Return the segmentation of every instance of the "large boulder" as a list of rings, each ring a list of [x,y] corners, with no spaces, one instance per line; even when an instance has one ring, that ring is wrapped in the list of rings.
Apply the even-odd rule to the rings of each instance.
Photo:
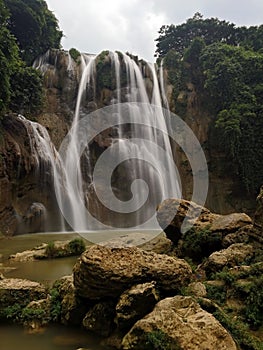
[[[198,231],[207,229],[212,233],[220,233],[224,236],[232,232],[236,232],[240,228],[250,224],[251,226],[252,222],[250,217],[244,213],[236,213],[225,215],[219,215],[211,212],[206,208],[186,200],[174,199],[167,199],[158,207],[157,218],[158,222],[165,232],[167,236],[173,243],[177,244],[182,237],[182,224],[184,229],[183,231],[186,232],[188,228],[192,227]]]
[[[237,350],[237,346],[231,336],[211,314],[201,308],[199,304],[190,297],[176,296],[175,297],[163,299],[157,304],[152,312],[137,322],[123,339],[122,344],[122,349],[127,350],[151,350],[161,342],[163,348],[189,350],[205,350],[209,349],[226,350]]]
[[[78,295],[90,299],[99,299],[107,297],[112,297],[117,298],[126,290],[132,286],[141,283],[155,281],[158,289],[163,293],[172,293],[177,292],[180,288],[188,283],[192,274],[191,266],[183,260],[165,255],[157,254],[153,252],[147,252],[135,247],[121,248],[112,248],[104,246],[94,245],[87,249],[78,260],[73,269],[74,279],[74,284]]]
[[[23,309],[22,308],[27,306],[31,301],[43,299],[47,297],[47,292],[45,286],[37,282],[30,281],[25,279],[7,278],[2,278],[0,281],[0,315],[4,310],[5,308],[16,305],[18,309]]]
[[[130,329],[133,324],[137,321],[143,317],[153,309],[155,305],[159,300],[159,295],[155,288],[156,282],[149,282],[147,283],[141,284],[134,286],[130,289],[126,291],[121,295],[119,300],[116,306],[116,322],[119,329]]]

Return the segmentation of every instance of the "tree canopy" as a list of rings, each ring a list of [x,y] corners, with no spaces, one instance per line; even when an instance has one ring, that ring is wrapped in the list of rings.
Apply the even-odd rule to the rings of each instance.
[[[10,13],[10,17],[8,21],[8,28],[16,38],[20,51],[21,58],[28,64],[32,64],[34,59],[39,55],[45,52],[50,48],[59,48],[62,36],[62,32],[58,28],[58,23],[56,18],[53,13],[49,10],[45,1],[43,0],[3,0]]]
[[[217,42],[225,43],[230,45],[241,46],[255,50],[260,50],[263,46],[263,25],[246,28],[247,27],[236,27],[235,24],[216,18],[210,18],[204,19],[200,13],[196,13],[192,18],[188,19],[185,23],[175,26],[174,24],[162,26],[159,31],[160,36],[156,39],[157,43],[156,56],[163,57],[169,50],[174,49],[182,58],[185,51],[190,45],[196,37],[203,39],[205,44],[208,45]]]
[[[33,113],[40,109],[43,98],[43,87],[42,80],[38,72],[30,66],[35,58],[39,55],[45,52],[50,48],[59,48],[62,33],[58,28],[57,20],[51,11],[49,11],[44,0],[0,0],[0,116],[6,110],[11,108],[14,112],[25,113]]]
[[[211,127],[214,132],[209,136],[215,138],[219,141],[213,145],[225,151],[225,157],[231,164],[231,168],[235,176],[241,180],[248,192],[255,194],[263,182],[263,132],[263,34],[262,36],[263,26],[246,28],[244,27],[238,28],[233,24],[215,19],[203,19],[199,13],[182,25],[162,28],[162,34],[157,45],[157,52],[160,56],[164,56],[164,62],[169,72],[170,82],[174,85],[175,101],[179,95],[180,90],[187,90],[187,85],[190,81],[194,85],[199,97],[200,104],[211,116]],[[186,110],[185,100],[177,103],[177,113],[183,115]]]

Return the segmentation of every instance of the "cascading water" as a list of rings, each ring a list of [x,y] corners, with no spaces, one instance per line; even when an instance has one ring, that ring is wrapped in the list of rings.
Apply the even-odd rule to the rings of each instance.
[[[107,148],[107,158],[103,158],[103,167],[94,175],[94,168],[89,160],[91,152],[89,144],[82,148],[84,140],[83,135],[87,130],[93,127],[94,117],[88,115],[85,111],[86,105],[92,101],[88,96],[91,89],[94,102],[96,94],[96,62],[99,56],[94,56],[85,61],[86,66],[83,71],[78,94],[75,113],[71,131],[68,135],[67,142],[63,144],[63,154],[65,178],[63,187],[68,196],[60,204],[62,211],[73,228],[78,231],[84,231],[105,228],[151,228],[151,217],[157,206],[161,201],[172,196],[180,198],[180,190],[175,169],[166,123],[161,107],[162,103],[158,80],[154,65],[149,64],[143,68],[151,72],[152,87],[151,98],[149,96],[142,71],[137,63],[129,55],[112,52],[108,56],[111,62],[110,67],[116,90],[110,103],[116,106],[111,112],[117,114],[116,122],[118,132],[112,139]],[[158,178],[161,172],[166,172],[165,184]],[[87,205],[97,220],[87,216]],[[150,102],[158,107],[153,114]],[[122,74],[126,74],[126,85],[122,81]],[[82,119],[86,119],[86,124],[81,126]],[[111,168],[111,163],[117,165],[115,169]],[[122,183],[118,186],[116,178]],[[99,122],[103,124],[104,121],[102,117]],[[95,196],[91,196],[91,187]],[[87,167],[82,163],[88,162]],[[126,185],[122,182],[125,177]],[[142,114],[144,118],[142,122],[141,118]],[[159,147],[153,147],[157,143]],[[83,149],[85,156],[83,160]],[[111,180],[115,177],[115,181]]]
[[[99,229],[120,228],[151,228],[155,225],[153,217],[157,206],[162,200],[172,197],[180,198],[181,194],[173,159],[168,133],[167,124],[161,104],[168,105],[165,96],[163,83],[159,84],[154,64],[136,63],[134,59],[127,54],[116,52],[109,52],[102,60],[101,55],[93,56],[82,54],[78,67],[68,53],[67,73],[72,76],[77,69],[81,77],[79,85],[75,111],[71,128],[66,138],[63,142],[59,154],[52,149],[43,148],[43,152],[47,154],[54,170],[54,183],[58,204],[69,225],[76,231],[87,231]],[[96,110],[95,106],[101,106],[98,94],[102,92],[104,88],[100,82],[106,80],[108,92],[111,96],[110,102],[111,106]],[[45,73],[48,69],[48,54],[34,65]],[[101,79],[98,63],[102,65],[108,65],[108,70]],[[92,134],[92,138],[87,140],[88,133]],[[53,58],[55,68],[57,60]],[[90,103],[92,107],[92,114],[90,110]],[[109,119],[114,120],[111,125]]]

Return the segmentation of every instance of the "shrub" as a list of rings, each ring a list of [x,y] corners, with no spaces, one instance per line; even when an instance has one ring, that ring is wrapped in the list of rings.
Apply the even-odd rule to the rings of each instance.
[[[69,51],[70,56],[72,57],[75,62],[78,62],[79,58],[81,55],[81,54],[77,49],[73,48],[72,47]]]
[[[77,238],[72,240],[71,240],[68,245],[69,249],[71,254],[75,255],[79,255],[85,251],[86,247],[84,242],[81,238]]]
[[[56,250],[54,242],[50,241],[52,242],[48,242],[47,247],[46,246],[45,252],[48,258],[52,258],[56,256],[56,251],[58,250]]]
[[[215,234],[210,232],[209,227],[202,229],[195,229],[193,228],[186,232],[182,238],[183,240],[182,251],[182,255],[189,257],[194,261],[202,261],[203,257],[208,257],[211,253],[217,250],[221,249],[221,243],[222,239],[221,234]]]

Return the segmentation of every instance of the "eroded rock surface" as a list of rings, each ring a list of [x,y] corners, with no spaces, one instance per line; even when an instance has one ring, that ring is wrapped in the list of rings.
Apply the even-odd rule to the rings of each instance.
[[[166,342],[167,344],[162,343],[163,346],[168,345],[171,349],[194,350],[206,350],[210,349],[225,350],[237,350],[237,346],[231,336],[213,316],[201,308],[199,304],[190,297],[176,296],[175,297],[163,299],[157,304],[152,312],[137,322],[123,339],[122,346],[124,350],[144,350],[152,349],[153,347],[151,334],[162,336],[163,342]]]
[[[106,297],[118,297],[126,290],[132,286],[141,283],[155,281],[158,289],[164,293],[173,293],[179,290],[183,286],[187,284],[192,274],[191,268],[188,263],[181,259],[144,251],[136,247],[122,248],[113,248],[95,245],[85,251],[79,259],[74,267],[73,273],[74,275],[74,284],[78,295],[91,299],[100,299]]]

